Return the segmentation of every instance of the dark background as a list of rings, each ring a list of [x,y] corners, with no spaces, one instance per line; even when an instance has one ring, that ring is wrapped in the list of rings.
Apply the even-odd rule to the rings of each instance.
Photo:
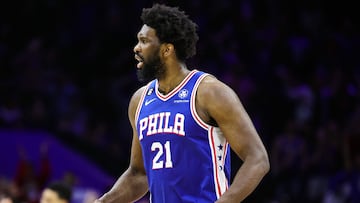
[[[244,202],[360,202],[360,107],[359,103],[360,89],[360,52],[359,17],[355,6],[344,2],[299,1],[263,0],[229,0],[215,1],[193,0],[189,1],[154,1],[181,7],[199,26],[199,38],[197,55],[188,62],[189,68],[196,68],[213,74],[236,91],[254,123],[269,153],[271,164],[271,171],[252,195]],[[131,130],[127,115],[128,103],[133,92],[143,85],[137,81],[132,49],[137,40],[136,35],[141,26],[140,15],[143,7],[150,7],[153,1],[140,0],[126,1],[105,0],[101,1],[89,0],[29,0],[25,1],[0,1],[0,126],[4,129],[42,130],[50,133],[67,145],[94,162],[111,176],[118,177],[128,166],[131,137]],[[233,172],[242,164],[238,159],[233,159]],[[11,182],[14,177],[2,177]]]

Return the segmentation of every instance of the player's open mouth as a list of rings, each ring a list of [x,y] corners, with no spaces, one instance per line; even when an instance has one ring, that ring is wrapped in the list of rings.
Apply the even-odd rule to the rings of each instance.
[[[143,64],[143,60],[142,57],[136,54],[135,55],[135,59],[138,61],[137,68],[140,68],[138,69],[142,68]]]

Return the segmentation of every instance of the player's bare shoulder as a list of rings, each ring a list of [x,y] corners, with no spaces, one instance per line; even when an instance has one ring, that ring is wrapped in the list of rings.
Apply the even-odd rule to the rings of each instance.
[[[223,100],[230,98],[228,97],[233,97],[237,98],[237,96],[231,88],[223,82],[219,80],[214,76],[212,75],[207,75],[200,83],[197,92],[197,98],[198,102],[207,104],[210,103]]]
[[[130,101],[130,105],[132,105],[133,104],[137,106],[138,102],[140,101],[141,97],[147,86],[143,86],[136,91],[135,92],[132,96]]]
[[[214,119],[217,124],[221,124],[219,122],[223,121],[225,117],[232,115],[236,112],[237,114],[242,112],[241,107],[242,109],[241,103],[239,98],[233,90],[228,86],[224,83],[213,76],[209,75],[204,78],[199,85],[197,92],[196,101],[196,107],[199,115],[206,121],[210,121],[211,124]]]
[[[134,120],[135,116],[135,113],[140,101],[144,91],[145,91],[147,86],[142,86],[144,87],[139,88],[132,96],[130,100],[128,112],[129,114],[129,118],[132,120]]]

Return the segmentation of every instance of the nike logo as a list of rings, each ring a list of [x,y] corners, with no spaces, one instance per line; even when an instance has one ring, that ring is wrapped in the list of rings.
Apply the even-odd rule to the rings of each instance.
[[[157,99],[155,98],[154,98],[150,100],[146,100],[145,102],[145,106],[149,105],[151,103]]]

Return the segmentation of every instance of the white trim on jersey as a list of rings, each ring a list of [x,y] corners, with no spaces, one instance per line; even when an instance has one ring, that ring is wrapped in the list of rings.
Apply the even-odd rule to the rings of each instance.
[[[191,108],[191,113],[194,119],[199,126],[206,130],[208,130],[210,126],[211,125],[209,125],[203,121],[197,113],[196,108],[196,95],[198,87],[200,83],[205,77],[209,75],[210,74],[204,74],[199,77],[194,86],[193,89],[191,97],[190,106],[191,104],[190,110]]]
[[[228,189],[228,181],[225,173],[224,166],[226,155],[227,146],[228,144],[220,129],[216,127],[211,126],[209,130],[208,131],[208,138],[211,151],[211,153],[213,164],[214,181],[215,185],[214,185],[217,197],[218,198],[220,198],[223,193]],[[221,160],[217,159],[221,158]]]
[[[135,127],[137,131],[138,129],[137,130],[138,119],[142,106],[143,106],[144,99],[146,95],[148,92],[148,90],[151,84],[151,82],[147,84],[145,89],[142,93],[141,97],[137,106],[135,114]]]
[[[185,86],[187,83],[192,77],[196,72],[199,72],[196,70],[192,70],[183,80],[180,84],[175,87],[172,91],[165,95],[161,94],[158,89],[158,80],[156,80],[155,85],[155,90],[157,97],[163,101],[167,101],[169,99]]]
[[[199,126],[208,131],[208,139],[213,164],[213,173],[214,181],[215,185],[214,185],[217,197],[218,199],[228,188],[228,183],[229,183],[224,170],[225,161],[228,147],[228,143],[221,131],[220,128],[212,126],[208,124],[204,121],[201,118],[197,113],[196,108],[196,93],[199,85],[202,80],[210,74],[202,74],[198,79],[194,86],[191,97],[190,105],[191,113],[194,119]],[[218,160],[220,156],[222,160]]]

